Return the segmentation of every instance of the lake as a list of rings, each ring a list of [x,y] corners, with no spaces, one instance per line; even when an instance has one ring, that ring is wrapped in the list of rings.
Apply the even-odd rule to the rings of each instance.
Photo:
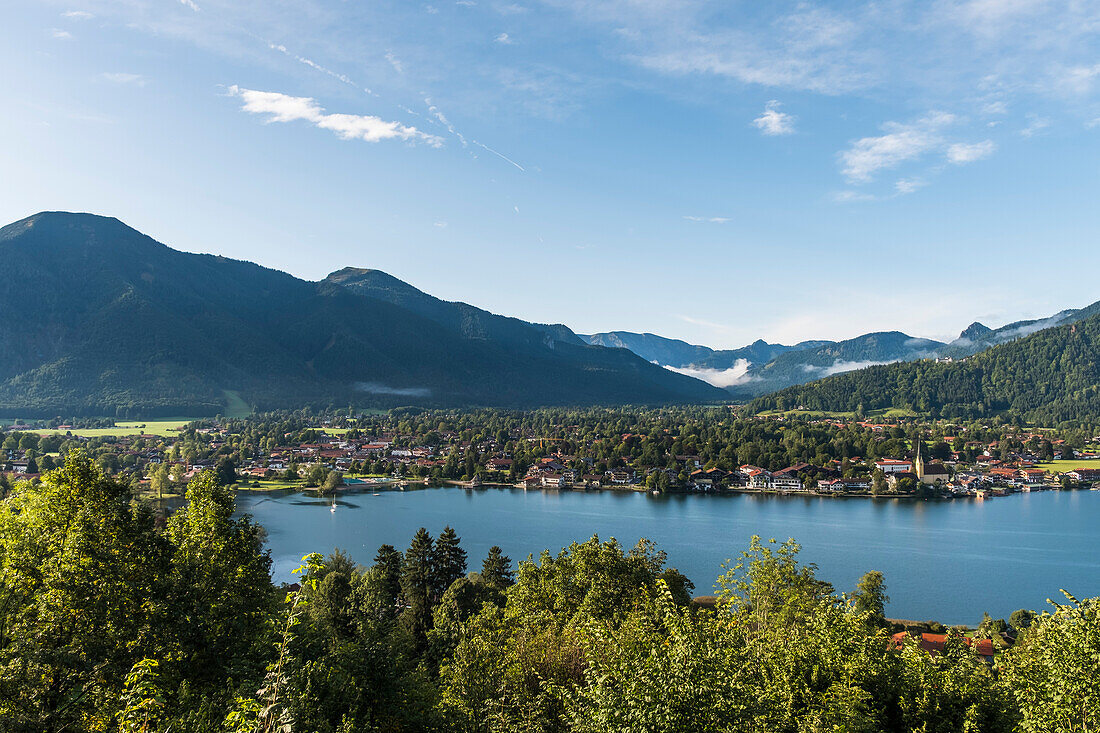
[[[989,499],[933,502],[742,495],[653,495],[631,492],[585,492],[497,489],[430,488],[402,491],[342,493],[336,513],[330,512],[328,502],[296,493],[237,492],[238,506],[267,528],[276,580],[289,580],[304,554],[341,548],[361,563],[370,564],[379,545],[387,543],[404,550],[419,526],[427,527],[434,537],[448,523],[456,529],[469,556],[471,569],[478,569],[490,546],[497,544],[515,561],[597,535],[632,546],[640,536],[650,538],[668,553],[669,562],[696,583],[696,594],[708,594],[725,561],[746,548],[751,536],[794,538],[802,545],[801,561],[818,564],[818,577],[833,583],[839,591],[851,591],[865,570],[880,570],[885,574],[890,600],[888,616],[976,625],[984,611],[1005,619],[1016,608],[1046,609],[1046,598],[1061,599],[1060,587],[1080,597],[1100,596],[1100,491],[1045,491]]]

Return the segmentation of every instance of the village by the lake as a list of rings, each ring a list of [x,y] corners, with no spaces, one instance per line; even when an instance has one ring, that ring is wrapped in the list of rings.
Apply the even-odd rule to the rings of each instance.
[[[798,420],[777,415],[753,418],[782,429],[803,424],[834,433],[856,430],[870,436],[871,444],[897,443],[897,435],[920,435],[919,440],[904,438],[908,450],[877,457],[845,456],[817,464],[802,461],[771,469],[748,463],[737,465],[696,454],[667,453],[652,436],[635,432],[612,436],[623,448],[613,457],[595,451],[593,435],[586,446],[577,427],[560,425],[552,438],[516,431],[491,436],[445,430],[424,433],[372,432],[370,416],[320,416],[282,439],[240,444],[240,427],[209,420],[161,423],[157,434],[146,433],[144,423],[84,429],[62,422],[15,422],[5,427],[3,469],[11,479],[31,479],[54,465],[55,456],[79,446],[91,447],[105,469],[123,472],[147,490],[158,471],[182,484],[208,468],[226,471],[226,481],[241,488],[349,488],[367,485],[390,489],[411,482],[471,487],[508,486],[529,489],[677,492],[737,492],[788,495],[938,499],[971,498],[982,500],[1022,492],[1100,488],[1100,435],[1073,446],[1053,430],[1003,429],[997,440],[972,440],[964,426],[824,419]],[[661,451],[661,461],[652,460],[654,445]]]

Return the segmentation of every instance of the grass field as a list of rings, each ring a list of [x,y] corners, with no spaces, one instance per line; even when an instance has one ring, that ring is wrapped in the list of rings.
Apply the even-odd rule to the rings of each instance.
[[[1037,467],[1050,472],[1058,473],[1062,473],[1075,470],[1079,468],[1089,468],[1100,469],[1100,460],[1078,460],[1058,460],[1050,462],[1041,462],[1037,464]]]
[[[810,410],[788,410],[784,411],[772,410],[759,413],[764,416],[774,416],[778,415],[789,416],[799,416],[822,419],[855,420],[857,415],[853,412],[822,411]],[[896,408],[885,410],[876,410],[865,413],[864,420],[872,422],[876,419],[909,418],[921,417],[917,413],[907,410]]]
[[[75,435],[83,437],[101,437],[112,436],[117,437],[143,434],[164,437],[177,435],[179,428],[189,423],[191,418],[179,418],[170,420],[142,421],[119,423],[114,427],[106,428],[77,429],[70,431]],[[38,430],[39,435],[47,435],[63,431],[51,430]]]

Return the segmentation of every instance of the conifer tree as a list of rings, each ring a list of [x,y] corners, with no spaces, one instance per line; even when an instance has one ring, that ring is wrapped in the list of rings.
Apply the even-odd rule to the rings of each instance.
[[[483,562],[481,574],[483,582],[502,591],[514,583],[514,576],[511,566],[511,559],[505,555],[499,546],[492,546],[489,551],[488,555]]]
[[[382,544],[379,549],[374,559],[374,567],[378,569],[380,574],[381,589],[384,599],[387,617],[391,618],[396,612],[398,599],[401,593],[401,582],[403,559],[401,554],[392,545]]]
[[[452,583],[465,575],[466,571],[466,552],[460,546],[460,539],[452,527],[447,525],[436,540],[432,556],[432,600],[437,601]]]
[[[400,582],[402,599],[405,606],[402,616],[403,621],[415,639],[422,643],[431,627],[431,593],[433,586],[433,540],[427,529],[422,527],[417,531],[404,557]]]

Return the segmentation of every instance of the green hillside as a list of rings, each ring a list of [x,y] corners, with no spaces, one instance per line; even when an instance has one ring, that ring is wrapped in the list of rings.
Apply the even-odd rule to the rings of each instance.
[[[1052,423],[1095,420],[1100,411],[1100,365],[1097,360],[1100,337],[1100,315],[1094,315],[1078,322],[1044,330],[1012,342],[994,347],[961,361],[940,364],[930,360],[870,367],[783,390],[756,400],[749,406],[752,411],[800,408],[825,411],[860,412],[897,408],[938,417],[980,417],[1003,413],[1036,423]]]

